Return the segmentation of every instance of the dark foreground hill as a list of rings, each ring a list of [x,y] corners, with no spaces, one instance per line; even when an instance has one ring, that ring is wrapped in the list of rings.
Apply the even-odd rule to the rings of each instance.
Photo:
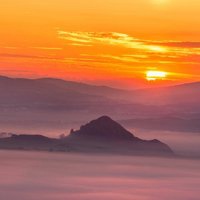
[[[61,151],[71,152],[100,153],[111,153],[124,154],[157,155],[173,155],[173,151],[165,144],[157,140],[143,140],[136,137],[131,133],[124,128],[119,124],[106,116],[104,116],[92,121],[85,125],[80,127],[80,130],[75,131],[71,131],[70,135],[61,139],[53,139],[39,135],[14,135],[8,138],[0,139],[0,149],[13,149],[36,150]]]

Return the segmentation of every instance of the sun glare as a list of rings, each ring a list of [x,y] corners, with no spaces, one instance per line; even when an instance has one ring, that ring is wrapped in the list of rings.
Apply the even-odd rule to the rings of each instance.
[[[166,78],[167,74],[167,72],[161,71],[147,71],[146,74],[146,79],[149,81],[162,80]]]
[[[162,53],[167,52],[167,49],[163,47],[159,46],[155,46],[151,45],[152,46],[148,46],[148,49],[155,52],[159,52],[161,53],[164,52]]]

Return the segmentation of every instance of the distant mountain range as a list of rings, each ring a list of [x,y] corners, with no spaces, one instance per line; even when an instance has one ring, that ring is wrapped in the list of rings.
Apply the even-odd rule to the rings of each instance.
[[[195,108],[199,109],[200,91],[200,82],[192,82],[194,83],[189,83],[167,87],[155,88],[139,90],[134,91],[135,97],[134,102],[139,102],[144,104],[157,105],[161,105],[182,106],[187,106],[185,107],[189,109],[191,108]]]
[[[93,101],[98,100],[100,96],[112,98],[113,97],[118,97],[128,93],[128,91],[113,88],[105,86],[95,86],[77,82],[67,81],[59,79],[49,78],[34,79],[16,78],[11,78],[0,76],[0,91],[3,95],[4,98],[0,100],[3,103],[10,103],[6,101],[4,102],[2,100],[9,100],[5,98],[14,97],[17,98],[15,101],[19,102],[22,101],[26,102],[30,101],[39,103],[43,101],[49,101],[49,103],[63,103],[63,100],[67,100],[69,101],[72,97],[76,102],[76,99],[81,101],[89,101],[89,100]],[[9,101],[13,100],[15,99],[11,99]]]
[[[104,114],[114,116],[120,121],[126,121],[127,126],[131,126],[132,120],[132,127],[153,129],[160,130],[169,130],[180,131],[184,130],[197,132],[200,131],[200,108],[199,104],[200,100],[200,82],[186,84],[168,87],[137,90],[130,91],[113,88],[105,86],[97,86],[51,78],[31,79],[15,78],[11,78],[0,76],[0,125],[12,126],[14,124],[41,124],[49,125],[62,123],[66,123],[72,119],[79,122]],[[62,117],[65,116],[66,120]]]
[[[97,86],[81,83],[50,78],[33,79],[15,78],[11,78],[0,76],[0,92],[1,96],[0,101],[0,106],[5,105],[9,105],[36,106],[44,106],[63,105],[67,106],[68,104],[72,105],[76,105],[77,102],[80,105],[85,105],[99,103],[108,103],[110,99],[116,103],[126,104],[130,103],[159,106],[160,105],[176,105],[178,104],[191,106],[191,104],[194,106],[199,105],[200,93],[200,82],[190,83],[179,85],[167,87],[146,89],[135,90],[131,91],[118,89],[105,86]]]
[[[110,153],[134,155],[150,155],[171,156],[175,153],[165,144],[155,139],[149,141],[140,139],[135,136],[109,117],[103,116],[95,120],[94,120],[83,126],[77,131],[72,130],[69,136],[58,139],[53,139],[39,135],[12,135],[11,137],[0,139],[0,148],[3,149],[31,150],[37,150],[60,151],[69,152],[102,153]]]
[[[173,131],[188,132],[199,133],[200,131],[200,118],[190,119],[184,119],[176,117],[169,117],[165,116],[167,117],[153,118],[132,119],[120,120],[120,121],[122,124],[128,127],[140,128],[148,130],[160,130]]]
[[[57,79],[22,79],[20,78],[16,79],[4,77],[0,77],[0,92],[1,96],[0,101],[0,106],[8,108],[8,107],[13,108],[20,107],[30,109],[60,109],[58,108],[72,109],[77,106],[77,108],[84,106],[86,107],[98,103],[102,104],[108,102],[108,100],[104,95],[100,96],[102,89],[101,87],[96,87],[80,83],[65,81]],[[110,90],[114,92],[119,92],[111,89],[105,87],[105,92]]]

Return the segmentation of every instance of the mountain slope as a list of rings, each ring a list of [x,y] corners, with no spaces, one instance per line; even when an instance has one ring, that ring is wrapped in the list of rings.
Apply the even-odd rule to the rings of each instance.
[[[26,150],[47,150],[52,146],[54,146],[57,142],[59,140],[49,138],[41,135],[12,135],[11,137],[5,138],[1,138],[0,141],[0,149]]]
[[[72,139],[72,137],[76,137],[85,139],[90,140],[90,139],[103,140],[131,140],[135,138],[134,136],[119,124],[114,121],[110,118],[106,116],[103,116],[99,118],[90,122],[87,124],[80,127],[80,130],[72,132],[70,136]]]
[[[50,78],[42,78],[40,79],[36,79],[36,81],[41,83],[59,87],[60,88],[67,90],[75,91],[78,92],[86,94],[91,94],[95,95],[115,97],[119,96],[126,95],[129,91],[124,90],[110,87],[106,86],[102,86],[90,85],[85,83],[70,81],[60,79]]]
[[[137,90],[133,91],[135,97],[133,101],[135,102],[139,102],[144,104],[159,105],[170,105],[192,107],[198,107],[200,98],[200,82],[196,82],[192,83],[188,83],[180,85],[172,86],[168,87],[154,88],[149,89]]]
[[[132,127],[137,128],[149,130],[160,130],[185,132],[190,132],[199,133],[200,131],[200,118],[184,119],[176,117],[162,117],[158,118],[149,118],[137,119],[133,119],[121,120],[120,122],[128,127]]]
[[[99,104],[105,104],[110,102],[111,100],[107,98],[104,94],[107,90],[110,94],[120,91],[110,88],[106,88],[95,86],[90,86],[85,84],[65,81],[61,80],[53,79],[24,79],[18,78],[16,79],[4,77],[0,77],[0,92],[1,96],[0,101],[0,107],[12,108],[12,107],[35,108],[41,109],[48,108],[58,109],[61,108],[73,109],[75,107],[85,107],[94,105]]]

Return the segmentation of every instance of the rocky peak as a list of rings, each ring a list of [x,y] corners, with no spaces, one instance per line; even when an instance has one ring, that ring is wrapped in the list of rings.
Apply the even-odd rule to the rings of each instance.
[[[131,140],[135,138],[133,134],[128,131],[119,124],[107,116],[103,116],[99,118],[88,123],[87,124],[80,127],[80,130],[75,131],[70,134],[70,136],[77,136],[88,139],[88,138],[93,139],[97,138],[95,139],[114,140]]]

